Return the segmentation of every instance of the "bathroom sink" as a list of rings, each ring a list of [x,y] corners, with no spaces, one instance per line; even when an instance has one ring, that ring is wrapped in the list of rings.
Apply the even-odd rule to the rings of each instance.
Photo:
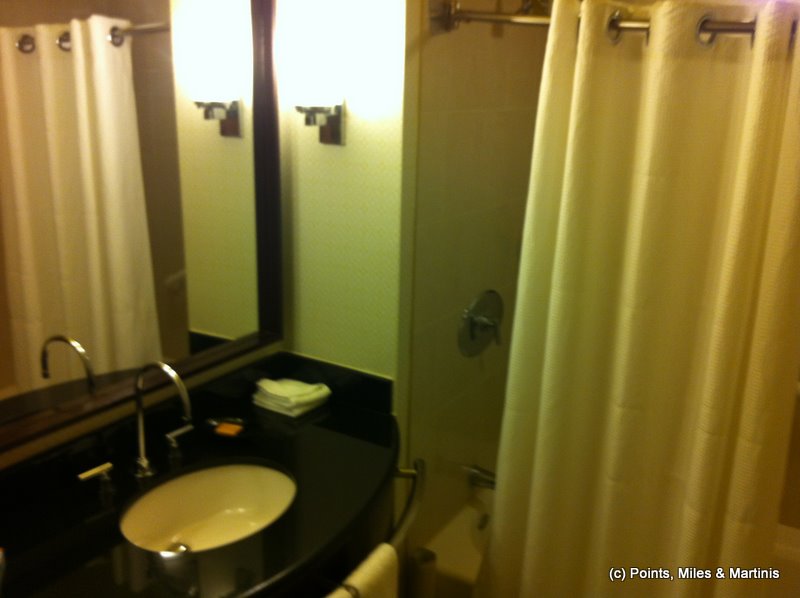
[[[169,553],[190,551],[195,552],[219,547],[238,541],[262,530],[275,521],[289,508],[296,494],[296,485],[290,477],[280,471],[265,466],[249,464],[232,464],[213,467],[185,474],[157,486],[136,500],[123,514],[120,525],[123,535],[133,544],[145,550]]]

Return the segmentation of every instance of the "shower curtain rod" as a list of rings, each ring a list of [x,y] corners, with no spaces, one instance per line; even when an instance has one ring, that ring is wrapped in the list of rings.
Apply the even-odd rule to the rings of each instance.
[[[550,16],[519,13],[500,13],[476,11],[461,11],[457,2],[445,2],[440,5],[440,10],[431,12],[431,20],[436,22],[444,29],[448,31],[457,28],[459,23],[478,22],[527,26],[549,27],[551,20]],[[710,36],[708,41],[712,41],[714,36],[718,34],[739,34],[754,35],[756,21],[718,21],[705,16],[697,24],[697,36],[704,35]],[[609,19],[607,25],[609,33],[616,39],[625,31],[642,32],[649,35],[650,27],[650,22],[646,20],[623,19],[620,12],[616,11]]]
[[[149,23],[138,25],[133,25],[127,28],[119,29],[119,33],[124,36],[131,36],[154,33],[166,32],[170,32],[170,24],[166,22],[158,22],[154,23]]]
[[[107,39],[112,44],[117,47],[121,46],[124,42],[125,37],[146,34],[164,32],[170,31],[170,23],[159,22],[137,25],[133,25],[126,28],[120,28],[115,26],[110,29]],[[36,41],[33,35],[24,32],[16,41],[15,46],[18,50],[24,54],[29,54],[35,51],[36,47]],[[67,52],[71,52],[71,39],[69,31],[65,31],[57,38],[56,43],[61,50]]]
[[[153,23],[137,25],[133,25],[126,28],[112,27],[108,36],[108,40],[115,46],[120,47],[124,42],[125,37],[170,31],[170,24],[162,22],[160,23]]]

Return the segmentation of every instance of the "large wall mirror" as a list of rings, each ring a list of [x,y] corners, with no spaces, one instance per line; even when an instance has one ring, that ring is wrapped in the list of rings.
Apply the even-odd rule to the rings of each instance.
[[[216,122],[206,120],[177,80],[171,33],[159,29],[135,31],[140,25],[172,22],[177,14],[210,3],[187,0],[64,0],[0,0],[0,77],[3,132],[10,141],[0,153],[3,162],[2,201],[21,190],[31,200],[34,225],[18,226],[19,211],[1,211],[3,238],[0,251],[0,398],[13,398],[47,383],[39,379],[39,349],[48,336],[62,333],[82,342],[100,374],[133,368],[153,358],[177,364],[181,373],[191,373],[280,338],[282,333],[278,132],[272,65],[272,0],[243,0],[245,18],[252,18],[254,68],[248,72],[250,86],[240,99],[242,138],[219,137]],[[91,40],[93,14],[129,21],[134,32],[123,39],[130,52],[135,129],[128,130],[108,116],[63,116],[63,92],[48,100],[47,89],[66,84],[91,104],[102,104],[107,89],[129,85],[103,78],[81,82],[79,73],[59,82],[60,67],[47,64],[48,55],[59,61],[66,50],[57,43],[51,25],[86,19],[86,25],[72,26],[71,52],[89,53],[90,62],[100,63]],[[102,203],[65,211],[63,193],[86,183],[97,199],[127,206],[132,200],[123,192],[137,185],[126,168],[138,155],[141,160],[144,238],[135,236],[137,225],[130,212],[105,213]],[[53,381],[83,377],[81,364],[67,346],[50,346]],[[33,121],[62,117],[70,124],[35,132],[35,122],[27,122],[29,97],[14,97],[25,84],[44,94]],[[121,165],[108,167],[123,178],[108,182],[99,158],[121,152]],[[101,334],[81,334],[89,318],[101,322]],[[52,236],[40,233],[65,218],[71,223]],[[63,287],[81,287],[77,298],[59,300]],[[93,295],[102,295],[100,304],[74,319]],[[128,349],[147,336],[155,343],[136,353]],[[86,137],[97,144],[93,154],[77,147]],[[200,55],[194,63],[207,80],[212,77]],[[54,162],[60,152],[78,161],[60,166]],[[24,319],[34,303],[47,315]],[[83,274],[83,261],[100,272]],[[30,53],[26,50],[24,34],[34,39]],[[49,143],[54,130],[60,138],[52,148]],[[85,29],[88,41],[73,39]],[[27,354],[26,365],[19,366],[22,353]],[[129,141],[139,139],[136,151]],[[46,206],[43,196],[53,195]],[[249,41],[246,30],[238,34]]]

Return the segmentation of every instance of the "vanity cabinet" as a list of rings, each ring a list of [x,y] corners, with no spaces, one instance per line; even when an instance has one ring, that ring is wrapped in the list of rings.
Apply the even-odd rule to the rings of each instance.
[[[164,596],[171,595],[238,596],[325,595],[380,542],[388,539],[392,525],[392,482],[398,458],[398,431],[391,410],[391,385],[390,381],[288,354],[279,354],[196,388],[191,393],[195,430],[180,438],[180,464],[169,454],[164,436],[180,422],[181,408],[176,398],[147,409],[147,448],[157,474],[146,484],[151,487],[184,473],[226,463],[260,463],[286,472],[296,482],[297,494],[286,512],[270,526],[242,540],[182,558],[178,570],[158,554],[134,547],[119,532],[119,520],[126,507],[145,491],[133,475],[136,452],[136,425],[130,416],[0,472],[0,545],[6,549],[7,564],[3,592],[5,598],[20,596]],[[333,390],[326,405],[296,420],[253,406],[251,398],[257,379],[289,377],[309,382],[324,382]],[[110,485],[97,478],[80,482],[76,475],[108,461],[113,464]],[[243,430],[236,436],[217,434],[214,423],[225,419],[242,420]],[[204,500],[204,496],[186,496],[187,503]]]

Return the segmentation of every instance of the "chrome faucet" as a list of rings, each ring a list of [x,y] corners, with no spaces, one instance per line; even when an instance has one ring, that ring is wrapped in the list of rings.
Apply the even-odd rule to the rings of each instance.
[[[70,346],[78,355],[82,361],[86,376],[88,389],[90,394],[94,394],[96,388],[96,384],[92,364],[84,348],[77,340],[61,335],[53,335],[44,341],[41,351],[41,373],[43,378],[50,379],[48,351],[49,344],[53,342],[62,342]]]
[[[177,437],[193,429],[192,423],[191,404],[187,390],[182,380],[175,370],[165,363],[161,362],[151,362],[141,368],[136,377],[135,385],[136,395],[137,417],[138,456],[137,460],[136,477],[145,478],[153,476],[155,471],[151,466],[146,456],[145,438],[143,388],[144,374],[151,369],[159,370],[166,374],[176,387],[182,404],[184,413],[183,418],[186,425],[166,435],[170,446],[177,449]]]

